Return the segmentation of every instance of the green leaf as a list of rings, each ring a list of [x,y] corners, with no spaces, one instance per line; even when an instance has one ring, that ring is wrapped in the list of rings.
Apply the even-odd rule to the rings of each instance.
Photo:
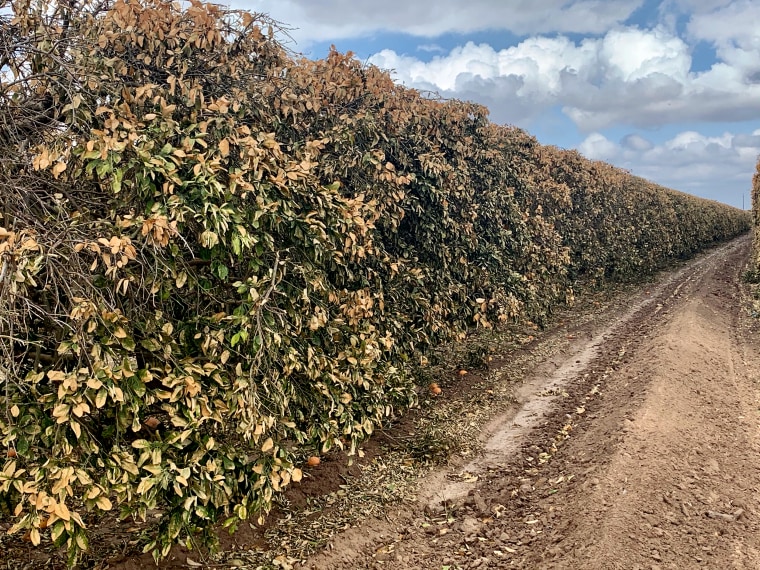
[[[65,528],[65,524],[63,520],[58,520],[53,526],[51,530],[51,539],[56,546],[60,546],[61,544],[66,538],[64,534]]]
[[[155,339],[150,337],[141,340],[140,345],[147,350],[154,352],[161,350],[161,344]]]
[[[112,189],[114,194],[118,194],[121,190],[122,186],[122,182],[124,171],[120,169],[118,169],[113,172],[112,179]]]
[[[99,177],[103,178],[111,172],[111,164],[107,161],[99,161],[96,167],[96,172]]]
[[[18,439],[16,443],[16,449],[19,455],[25,456],[29,450],[30,446],[28,439],[22,435],[17,438]]]

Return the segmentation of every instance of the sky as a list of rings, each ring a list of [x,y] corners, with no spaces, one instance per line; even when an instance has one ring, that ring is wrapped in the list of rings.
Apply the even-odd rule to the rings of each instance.
[[[577,150],[589,158],[603,160],[663,185],[744,208],[750,208],[749,190],[760,148],[760,3],[756,0],[440,0],[232,0],[231,6],[267,14],[290,29],[288,47],[308,57],[323,58],[333,44],[341,52],[352,51],[360,61],[391,71],[395,80],[410,87],[436,92],[444,97],[475,101],[489,107],[492,122],[523,127],[542,143]]]

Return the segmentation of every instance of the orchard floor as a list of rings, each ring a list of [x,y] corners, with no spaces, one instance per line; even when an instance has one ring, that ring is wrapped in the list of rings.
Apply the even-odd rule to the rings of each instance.
[[[760,324],[749,316],[740,274],[748,253],[748,240],[741,239],[711,252],[657,282],[630,301],[630,307],[570,350],[570,359],[555,361],[559,374],[540,369],[532,382],[544,386],[544,394],[560,393],[547,406],[535,406],[536,390],[524,404],[534,411],[497,417],[483,456],[464,467],[471,476],[467,484],[451,481],[451,473],[433,473],[415,505],[395,510],[384,522],[371,521],[333,540],[334,548],[307,559],[301,568],[347,569],[370,568],[402,569],[511,568],[542,569],[760,569]]]
[[[291,490],[266,529],[247,526],[232,537],[222,536],[223,552],[210,558],[178,548],[161,567],[272,568],[305,570],[522,568],[527,569],[760,569],[760,319],[750,316],[751,300],[740,276],[749,254],[750,240],[743,236],[622,295],[588,302],[564,314],[549,329],[524,336],[522,342],[495,355],[489,369],[458,378],[455,367],[437,381],[444,391],[437,399],[425,394],[421,408],[369,443],[364,458],[349,468],[343,456],[328,458]],[[460,442],[473,432],[472,445],[459,445],[442,467],[418,467],[417,462],[427,448],[413,437],[441,435],[424,422],[437,413]],[[153,565],[151,558],[130,553],[129,541],[112,529],[98,529],[110,552],[92,558],[88,566],[129,570]],[[0,554],[0,568],[56,567],[56,558],[13,545]],[[124,540],[123,554],[114,556],[113,541]]]

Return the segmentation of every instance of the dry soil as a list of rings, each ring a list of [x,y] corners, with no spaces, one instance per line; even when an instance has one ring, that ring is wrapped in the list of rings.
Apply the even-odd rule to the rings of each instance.
[[[551,569],[759,569],[760,557],[760,326],[747,312],[746,291],[739,278],[749,251],[746,237],[708,253],[630,298],[629,307],[586,329],[570,349],[542,363],[520,389],[521,405],[491,421],[483,457],[430,474],[416,503],[388,512],[384,519],[372,519],[335,537],[329,548],[301,564],[301,569],[434,569],[439,570],[500,568]]]

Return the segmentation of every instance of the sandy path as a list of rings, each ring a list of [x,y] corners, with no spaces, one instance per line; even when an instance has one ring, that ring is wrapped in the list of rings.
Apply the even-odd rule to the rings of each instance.
[[[523,408],[491,423],[485,456],[465,466],[431,475],[416,505],[390,513],[385,521],[371,521],[334,539],[332,549],[310,559],[302,568],[386,568],[395,569],[536,568],[559,569],[760,568],[760,343],[759,324],[743,314],[739,277],[750,243],[745,238],[709,253],[632,300],[629,309],[607,323],[600,323],[561,360],[545,363],[522,389]]]

